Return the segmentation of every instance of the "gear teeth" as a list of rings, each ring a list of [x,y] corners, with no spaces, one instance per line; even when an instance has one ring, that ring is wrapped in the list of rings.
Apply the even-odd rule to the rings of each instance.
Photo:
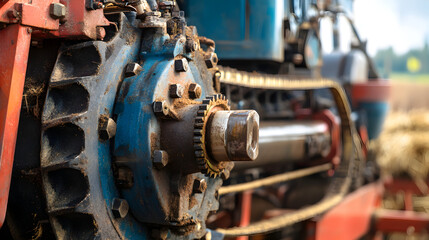
[[[218,94],[206,97],[198,108],[194,123],[194,136],[193,140],[195,153],[194,154],[198,165],[202,172],[203,173],[208,176],[214,178],[218,177],[222,171],[216,170],[211,167],[209,161],[206,151],[204,142],[205,132],[205,128],[206,122],[210,113],[210,109],[214,106],[220,106],[224,108],[224,110],[230,110],[229,103],[224,95]]]

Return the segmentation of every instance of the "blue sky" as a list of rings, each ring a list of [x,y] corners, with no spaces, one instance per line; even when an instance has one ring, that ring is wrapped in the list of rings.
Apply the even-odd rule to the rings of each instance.
[[[354,18],[356,26],[362,38],[368,40],[368,50],[371,55],[374,55],[378,49],[383,49],[392,46],[397,53],[404,53],[413,48],[418,48],[423,46],[425,41],[429,41],[429,0],[355,0],[354,5]]]

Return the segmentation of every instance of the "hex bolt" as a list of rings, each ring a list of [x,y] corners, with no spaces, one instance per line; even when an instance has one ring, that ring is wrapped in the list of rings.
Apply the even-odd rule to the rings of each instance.
[[[181,98],[183,95],[184,91],[184,87],[180,84],[171,84],[169,88],[169,94],[171,98]]]
[[[202,193],[206,190],[207,186],[206,180],[204,179],[198,179],[198,178],[194,180],[193,187],[193,192],[196,193]]]
[[[202,89],[200,85],[195,83],[191,83],[188,88],[188,93],[190,98],[192,99],[196,99],[200,98],[202,93]]]
[[[129,168],[125,167],[121,167],[117,169],[116,182],[119,187],[122,188],[128,189],[132,187],[134,183],[134,179],[132,170]]]
[[[142,68],[139,64],[135,63],[131,63],[127,64],[127,65],[125,69],[125,77],[130,77],[138,75],[142,70]]]
[[[197,50],[198,46],[197,42],[193,41],[195,40],[189,39],[188,39],[185,44],[186,50],[188,52],[193,52]]]
[[[52,3],[50,6],[49,11],[50,15],[53,19],[57,19],[64,18],[66,14],[66,10],[65,5],[64,5],[60,3]]]
[[[117,128],[115,121],[107,116],[102,115],[99,119],[99,138],[102,140],[108,140],[114,137],[116,133],[116,126]]]
[[[208,68],[212,68],[216,66],[218,62],[218,58],[216,53],[212,52],[208,53],[205,57],[205,62]]]
[[[114,217],[117,218],[124,218],[127,214],[129,210],[129,206],[127,201],[125,199],[115,198],[112,201],[112,207],[111,209]]]
[[[213,86],[216,92],[220,92],[221,85],[220,83],[221,75],[220,71],[216,71],[213,76]]]
[[[169,113],[169,108],[166,102],[166,101],[162,100],[164,101],[155,101],[153,104],[153,110],[156,116],[160,117],[167,116]]]
[[[167,165],[169,160],[168,158],[168,154],[166,151],[160,150],[155,150],[153,154],[153,164],[155,168],[159,170],[163,168]]]
[[[186,58],[181,58],[183,59],[176,59],[174,63],[175,67],[175,71],[180,72],[186,72],[188,69],[188,62]]]

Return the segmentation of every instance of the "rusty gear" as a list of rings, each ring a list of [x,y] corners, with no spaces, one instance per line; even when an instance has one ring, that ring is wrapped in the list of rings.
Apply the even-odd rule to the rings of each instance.
[[[205,139],[206,135],[206,128],[208,120],[216,111],[230,110],[230,106],[226,97],[220,94],[216,94],[203,100],[201,105],[200,105],[195,118],[194,129],[194,142],[195,158],[200,169],[204,173],[211,177],[215,178],[219,176],[225,169],[231,169],[233,164],[232,162],[219,162],[211,159],[207,152]]]

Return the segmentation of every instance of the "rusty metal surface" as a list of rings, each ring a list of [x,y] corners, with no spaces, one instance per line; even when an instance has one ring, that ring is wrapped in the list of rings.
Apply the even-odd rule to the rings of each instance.
[[[58,0],[28,1],[18,0],[11,1],[7,1],[6,3],[0,3],[0,22],[7,23],[19,23],[23,25],[48,30],[58,30],[59,26],[59,20],[52,18],[49,11],[51,3],[57,3],[60,1]]]
[[[6,211],[13,163],[17,132],[24,84],[31,36],[29,28],[17,24],[13,24],[0,31],[0,51],[2,55],[0,59],[0,133],[0,149],[1,153],[0,158],[0,226],[3,224]]]
[[[375,212],[375,230],[385,233],[390,233],[399,232],[406,233],[410,230],[413,230],[414,233],[427,233],[429,230],[429,215],[425,213],[420,213],[409,211],[385,210],[379,210]]]

